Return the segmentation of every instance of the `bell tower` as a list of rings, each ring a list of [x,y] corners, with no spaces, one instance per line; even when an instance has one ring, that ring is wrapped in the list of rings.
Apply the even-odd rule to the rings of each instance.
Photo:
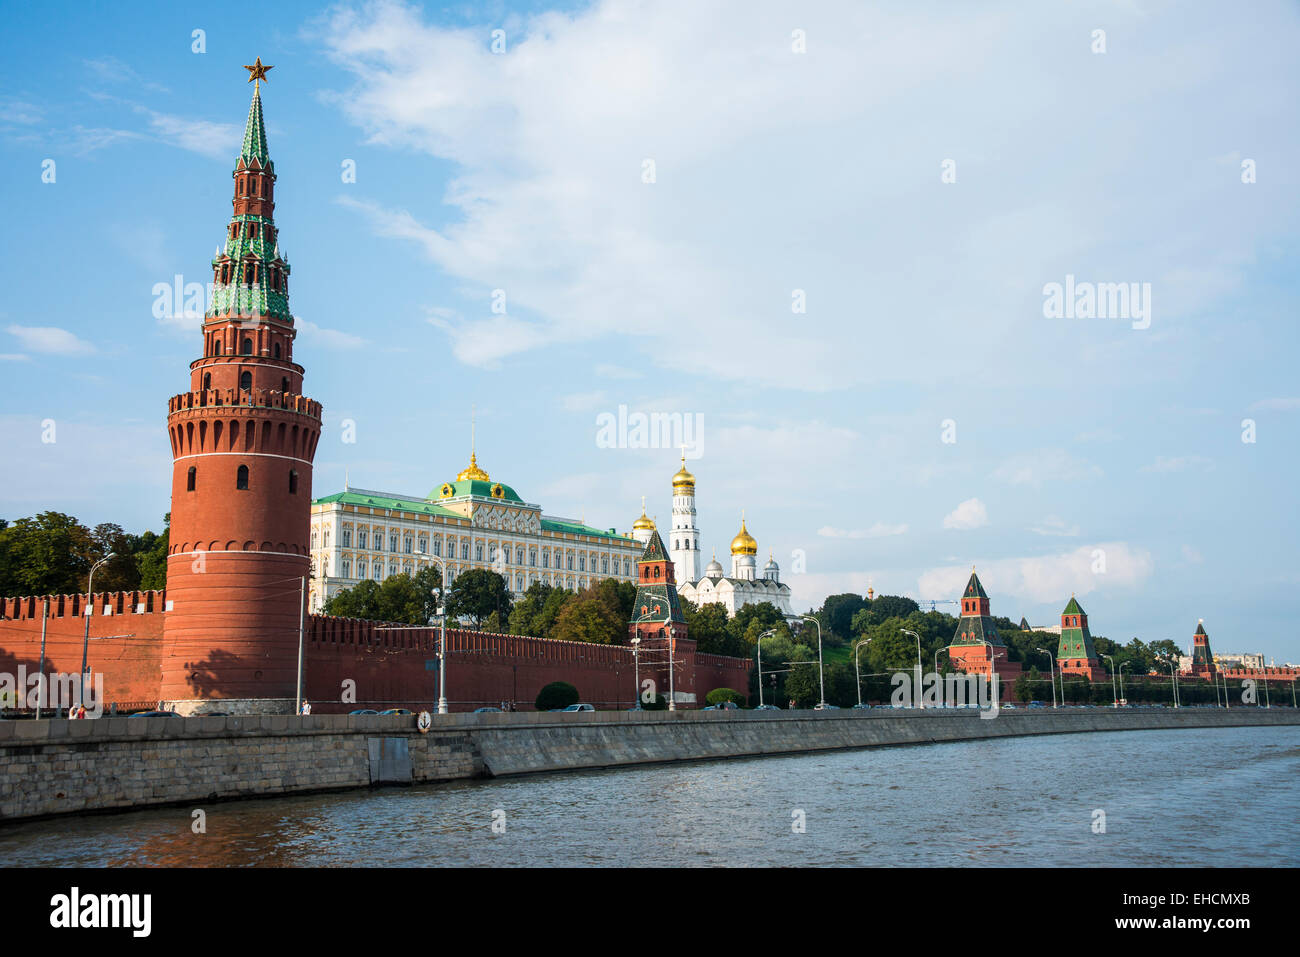
[[[280,246],[273,217],[276,173],[268,151],[259,85],[269,69],[259,59],[247,68],[255,85],[240,154],[234,169],[233,213],[212,262],[214,292],[202,326],[202,356],[190,364],[190,389],[169,399],[168,429],[173,457],[172,501],[167,580],[169,605],[164,627],[161,697],[177,711],[285,712],[293,709],[296,687],[298,633],[303,579],[310,575],[309,526],[313,459],[321,428],[321,405],[302,395],[303,367],[294,361],[295,326],[288,299],[289,264]]]

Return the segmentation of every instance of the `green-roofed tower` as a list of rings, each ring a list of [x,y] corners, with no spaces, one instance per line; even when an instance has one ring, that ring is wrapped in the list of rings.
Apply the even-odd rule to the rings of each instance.
[[[973,567],[972,572],[961,598],[961,615],[948,651],[950,660],[955,667],[967,673],[991,674],[995,671],[1002,681],[1013,680],[1022,671],[1020,663],[1009,661],[1009,652],[999,635],[990,613],[990,600]]]
[[[1062,674],[1083,675],[1094,681],[1107,679],[1107,672],[1101,666],[1089,629],[1087,615],[1073,595],[1061,615],[1061,636],[1058,644],[1057,663]]]
[[[1203,620],[1198,620],[1198,625],[1193,637],[1192,672],[1196,676],[1209,678],[1216,674],[1216,669],[1208,640],[1208,635],[1203,626]]]

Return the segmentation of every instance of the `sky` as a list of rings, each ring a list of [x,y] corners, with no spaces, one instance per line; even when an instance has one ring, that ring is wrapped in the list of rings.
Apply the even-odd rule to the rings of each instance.
[[[268,3],[235,18],[208,4],[136,3],[116,11],[56,3],[14,7],[0,41],[0,269],[0,518],[52,510],[159,531],[171,488],[165,400],[186,388],[201,334],[160,287],[211,280],[209,261],[229,222],[232,170],[252,92],[243,63],[273,64],[263,92],[282,246],[293,267],[291,294],[306,392],[326,410],[312,489],[318,497],[351,486],[423,496],[468,465],[472,414],[479,465],[549,513],[628,531],[642,504],[666,526],[681,443],[696,478],[703,547],[723,559],[741,521],[779,563],[800,611],[844,590],[955,600],[974,564],[999,616],[1053,624],[1074,592],[1098,635],[1189,643],[1200,618],[1216,651],[1260,651],[1277,660],[1300,661],[1296,625],[1300,387],[1296,371],[1300,227],[1300,9],[1295,4],[1113,3],[605,2],[562,4]],[[691,428],[637,431],[638,413]]]

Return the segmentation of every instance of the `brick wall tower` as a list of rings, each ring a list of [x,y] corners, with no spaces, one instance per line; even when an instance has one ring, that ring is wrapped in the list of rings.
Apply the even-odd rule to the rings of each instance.
[[[1091,681],[1109,681],[1109,674],[1101,665],[1089,628],[1087,615],[1073,595],[1061,615],[1061,632],[1057,655],[1057,666],[1062,675],[1079,675],[1087,677]]]
[[[961,615],[951,643],[948,648],[950,661],[956,669],[966,673],[990,675],[995,668],[1001,684],[1019,677],[1022,670],[1021,664],[1009,660],[1008,648],[1002,640],[991,617],[990,600],[973,568],[961,600]]]
[[[694,690],[695,642],[687,638],[687,627],[676,588],[674,566],[657,530],[653,530],[642,556],[638,561],[638,585],[629,626],[629,638],[639,638],[640,672],[642,679],[651,678],[656,682],[656,691],[667,698],[669,691],[669,662],[672,661],[672,688],[679,705],[695,703]]]
[[[202,326],[203,354],[191,364],[190,390],[169,400],[168,430],[174,459],[168,579],[169,610],[164,627],[161,698],[183,713],[220,710],[274,712],[292,710],[295,692],[301,579],[311,573],[308,542],[313,459],[321,427],[321,404],[302,396],[303,367],[294,362],[295,327],[288,300],[289,265],[280,248],[273,218],[276,173],[268,152],[259,88],[255,86],[240,154],[234,170],[233,211],[222,246],[212,261],[215,292]],[[251,80],[266,76],[259,59]]]
[[[1194,676],[1208,678],[1215,676],[1217,671],[1208,641],[1208,635],[1203,626],[1203,620],[1198,620],[1198,625],[1193,637],[1192,672]]]

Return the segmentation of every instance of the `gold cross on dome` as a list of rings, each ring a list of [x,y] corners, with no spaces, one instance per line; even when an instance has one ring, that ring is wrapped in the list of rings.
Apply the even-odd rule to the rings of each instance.
[[[263,65],[258,55],[254,65],[244,65],[244,68],[250,72],[248,82],[255,82],[255,93],[257,89],[256,81],[267,79],[267,72],[275,67],[272,65]]]

